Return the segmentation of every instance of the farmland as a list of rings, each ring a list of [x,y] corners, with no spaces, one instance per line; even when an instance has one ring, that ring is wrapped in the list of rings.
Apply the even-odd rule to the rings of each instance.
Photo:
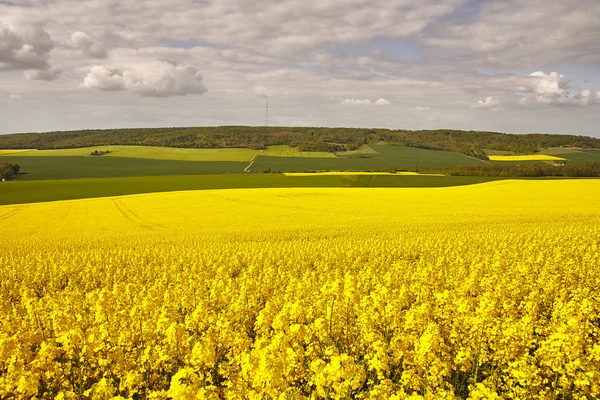
[[[391,167],[401,170],[408,170],[413,171],[425,168],[439,168],[450,167],[458,165],[483,164],[484,161],[453,152],[430,150],[401,146],[379,145],[368,145],[375,153],[361,153],[335,158],[281,158],[258,155],[253,165],[253,169],[260,171],[270,169],[274,171],[289,172],[316,171],[382,171]]]
[[[134,176],[157,176],[191,174],[241,173],[248,164],[247,162],[217,161],[212,162],[204,161],[189,161],[97,156],[81,157],[70,156],[30,157],[8,155],[10,156],[0,156],[0,161],[20,165],[22,174],[18,175],[18,180],[72,179],[77,178],[121,177]]]
[[[436,187],[459,186],[492,181],[496,178],[461,176],[398,176],[389,174],[373,176],[332,175],[285,176],[281,174],[206,174],[202,175],[185,175],[75,179],[55,180],[28,180],[9,182],[0,185],[0,205],[42,202],[146,193],[189,190],[250,188],[323,187]]]
[[[331,153],[319,152],[303,152],[288,146],[270,146],[264,150],[255,150],[243,148],[179,148],[152,146],[110,146],[103,146],[47,150],[0,150],[0,155],[16,155],[22,157],[67,157],[71,156],[82,157],[90,156],[94,151],[106,152],[105,157],[118,157],[169,160],[194,161],[226,161],[249,162],[259,155],[286,157],[320,157],[331,158],[335,156]]]
[[[106,146],[45,150],[3,150],[8,154],[0,154],[0,161],[20,166],[21,173],[14,175],[15,181],[0,185],[0,204],[9,204],[182,190],[282,187],[442,187],[486,182],[506,178],[506,174],[495,173],[495,177],[467,170],[466,174],[455,172],[456,176],[438,176],[445,168],[470,167],[479,168],[496,165],[546,165],[551,161],[485,161],[452,152],[382,144],[370,144],[353,151],[333,153],[321,152],[304,152],[288,146],[270,146],[262,151],[243,148],[221,148],[207,149],[140,146]],[[600,150],[566,149],[555,148],[546,150],[574,165],[600,159]],[[387,171],[395,170],[399,172],[391,176]],[[281,172],[285,174],[262,174],[266,172]],[[90,155],[98,150],[103,155]]]
[[[0,160],[7,163],[20,165],[22,174],[18,176],[18,180],[61,179],[112,177],[236,173],[243,172],[247,167],[256,172],[273,171],[290,172],[339,170],[380,171],[393,167],[398,169],[411,170],[422,168],[439,168],[465,164],[476,164],[485,162],[461,154],[443,151],[426,150],[401,146],[371,145],[368,152],[353,153],[343,156],[322,152],[302,152],[287,146],[273,146],[263,150],[235,149],[187,149],[140,146],[112,146],[51,150],[33,150],[1,155]],[[110,151],[100,156],[89,155],[95,151]]]
[[[317,396],[323,398],[597,398],[600,394],[599,349],[600,259],[600,185],[594,180],[526,181],[504,180],[477,185],[441,188],[300,188],[217,190],[164,193],[6,206],[0,206],[0,228],[7,233],[0,257],[0,314],[4,322],[1,326],[0,397],[108,398],[114,396],[164,399],[202,396],[210,398],[306,398]],[[33,185],[46,181],[13,182]]]
[[[567,159],[551,155],[541,154],[534,154],[532,155],[490,155],[489,158],[492,161],[511,161],[515,162],[528,161],[564,161]]]

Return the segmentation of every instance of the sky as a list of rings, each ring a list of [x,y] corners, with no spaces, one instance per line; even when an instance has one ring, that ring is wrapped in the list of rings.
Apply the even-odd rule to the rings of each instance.
[[[269,125],[483,130],[517,133],[566,133],[600,137],[600,0],[389,0],[380,2],[365,0],[0,0],[0,133],[85,129],[146,127],[246,125],[265,125],[265,101],[269,101]]]

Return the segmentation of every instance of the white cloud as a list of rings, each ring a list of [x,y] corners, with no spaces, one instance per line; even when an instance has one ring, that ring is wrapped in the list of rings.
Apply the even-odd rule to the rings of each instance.
[[[10,99],[19,100],[21,99],[21,96],[17,94],[11,94],[9,97]]]
[[[545,106],[589,106],[598,103],[598,96],[593,94],[591,90],[587,89],[582,90],[578,93],[571,90],[571,80],[564,75],[557,72],[546,73],[542,71],[537,71],[527,75],[512,75],[493,78],[489,81],[489,89],[496,91],[502,91],[505,93],[502,97],[502,104],[509,107],[534,106],[542,107]],[[497,98],[489,96],[484,101],[480,100],[472,106],[475,108],[491,108],[496,106],[499,102]]]
[[[426,111],[430,110],[430,107],[428,106],[418,106],[410,108],[410,110],[419,111]]]
[[[0,71],[23,70],[27,79],[32,80],[54,80],[60,75],[61,70],[51,65],[49,60],[51,51],[54,47],[54,42],[43,28],[37,25],[26,25],[17,27],[3,24],[0,20]]]
[[[535,66],[577,62],[594,63],[600,62],[600,43],[597,39],[600,35],[600,2],[593,0],[550,1],[544,0],[508,0],[483,2],[472,8],[470,18],[466,18],[459,23],[455,21],[437,24],[432,35],[424,38],[425,42],[436,47],[453,50],[469,57],[479,63],[498,66]]]
[[[380,106],[391,105],[391,102],[383,98],[380,98],[374,101],[373,101],[369,99],[362,99],[346,98],[340,102],[341,105],[373,105]]]
[[[85,78],[81,86],[88,88],[92,88],[107,91],[112,91],[125,90],[125,84],[124,71],[116,68],[106,68],[102,66],[93,66]]]
[[[475,103],[472,107],[475,108],[492,108],[497,107],[498,103],[499,104],[498,100],[497,100],[490,96],[489,96],[484,99],[485,100],[480,100]]]
[[[565,76],[565,75],[554,72],[547,74],[541,71],[537,71],[528,75],[533,78],[531,81],[531,87],[526,91],[531,91],[540,94],[562,94],[569,86],[570,81]]]
[[[176,65],[165,62],[155,62],[142,65],[127,65],[120,67],[93,66],[83,81],[81,87],[110,91],[126,90],[147,97],[159,97],[182,96],[205,93],[207,89],[202,82],[202,76],[197,68],[189,65]]]
[[[52,81],[58,79],[62,73],[62,69],[57,67],[52,66],[47,69],[32,69],[24,71],[24,75],[27,80],[35,80]]]
[[[536,102],[542,104],[556,106],[589,106],[593,104],[596,104],[597,96],[593,96],[590,90],[583,90],[578,94],[566,92],[562,93],[536,93],[532,95],[522,97],[519,103],[524,105],[531,104]]]
[[[256,85],[253,90],[254,94],[260,97],[266,98],[275,96],[277,94],[275,90],[273,90],[261,85]]]
[[[93,58],[100,59],[106,58],[108,54],[108,51],[103,43],[83,32],[79,31],[73,33],[71,37],[71,42],[73,46],[77,48],[85,55]]]
[[[359,43],[383,36],[400,38],[418,34],[440,17],[451,14],[464,0],[424,0],[417,2],[402,0],[390,0],[384,3],[375,3],[369,0],[346,0],[342,1],[324,0],[265,0],[257,2],[242,0],[223,1],[219,0],[174,0],[167,2],[151,2],[142,7],[134,0],[43,0],[29,1],[21,0],[10,6],[0,3],[0,15],[7,13],[34,21],[52,21],[52,33],[61,42],[67,42],[72,33],[85,27],[88,32],[102,32],[102,40],[141,47],[158,44],[163,39],[185,42],[199,37],[203,43],[233,45],[240,48],[251,48],[264,54],[285,53],[331,44]]]
[[[384,105],[391,105],[391,102],[383,98],[378,98],[374,103],[374,104],[379,106]]]

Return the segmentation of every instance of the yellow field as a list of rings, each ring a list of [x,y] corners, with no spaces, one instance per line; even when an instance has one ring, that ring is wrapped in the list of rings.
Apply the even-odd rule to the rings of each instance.
[[[12,149],[4,150],[0,149],[0,155],[6,155],[11,154],[22,153],[31,151],[33,150],[25,149]]]
[[[560,157],[544,154],[535,154],[533,155],[492,155],[488,156],[490,160],[495,161],[563,161],[566,159]]]
[[[285,399],[308,398],[514,399],[595,398],[600,397],[600,183],[596,180],[563,180],[559,181],[502,181],[465,187],[394,189],[255,189],[164,193],[0,207],[0,230],[3,234],[0,268],[0,398],[172,398]]]
[[[239,161],[250,162],[260,155],[266,156],[293,157],[334,158],[335,154],[324,152],[303,152],[294,147],[284,146],[269,146],[263,150],[255,150],[243,148],[184,148],[149,146],[100,146],[79,148],[44,150],[0,150],[0,154],[11,154],[26,157],[45,157],[88,156],[95,151],[111,151],[102,157],[125,157],[155,159],[197,161]]]
[[[421,173],[407,171],[391,173],[387,172],[367,172],[357,171],[353,172],[347,171],[328,171],[330,172],[298,173],[294,172],[288,173],[284,173],[284,175],[289,176],[308,176],[331,175],[344,175],[342,176],[351,175],[392,175],[415,176],[445,176],[442,174],[419,174]]]

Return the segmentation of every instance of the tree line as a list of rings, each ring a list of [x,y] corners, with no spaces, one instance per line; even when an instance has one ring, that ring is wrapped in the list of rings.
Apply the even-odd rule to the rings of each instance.
[[[521,135],[479,131],[441,130],[403,130],[352,128],[266,127],[228,126],[216,127],[125,129],[90,130],[0,135],[0,149],[58,149],[113,145],[159,146],[187,148],[240,148],[263,149],[267,146],[278,145],[286,145],[298,148],[302,151],[325,151],[330,152],[354,150],[365,144],[384,143],[395,144],[427,149],[452,151],[478,158],[487,159],[484,149],[508,151],[517,154],[529,154],[537,152],[546,147],[562,147],[600,148],[600,139],[583,136],[570,135],[528,134]]]
[[[506,165],[502,164],[480,165],[466,165],[426,172],[437,172],[452,176],[472,176],[495,177],[600,177],[600,162],[587,162],[580,164],[568,164],[560,166],[554,165]]]

